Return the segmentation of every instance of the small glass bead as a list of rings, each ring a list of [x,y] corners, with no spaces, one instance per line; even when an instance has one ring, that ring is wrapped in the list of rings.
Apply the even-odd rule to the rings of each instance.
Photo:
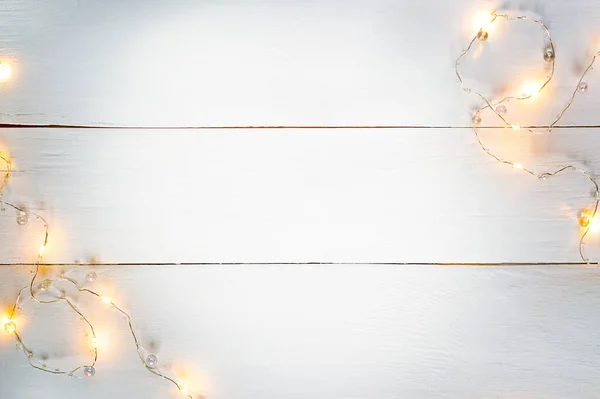
[[[501,104],[497,106],[496,111],[498,114],[502,115],[506,114],[507,110],[506,106],[502,104]]]
[[[84,375],[87,377],[92,377],[95,375],[95,371],[94,367],[88,366],[87,365],[84,369]]]
[[[40,291],[44,292],[48,290],[50,288],[51,284],[52,283],[48,280],[45,280],[41,282],[39,287]]]
[[[90,272],[86,274],[86,279],[88,282],[92,282],[96,280],[97,276],[98,275],[94,272]]]
[[[480,30],[477,35],[477,39],[481,41],[486,41],[488,38],[488,32],[483,30]]]
[[[475,113],[472,117],[472,123],[475,125],[479,125],[481,123],[482,119],[479,113]]]
[[[24,212],[19,212],[16,218],[16,220],[17,224],[22,226],[27,224],[28,222],[28,217],[26,213]]]
[[[13,322],[8,322],[4,325],[4,329],[7,333],[11,334],[15,332],[16,330],[16,324]]]
[[[553,48],[547,48],[544,52],[544,60],[547,62],[551,62],[553,61],[555,57],[554,52],[552,49]]]
[[[587,215],[583,215],[579,217],[578,222],[580,226],[584,228],[590,225],[590,219]]]
[[[587,92],[588,88],[588,84],[585,82],[580,82],[577,88],[578,92],[583,93]]]
[[[148,355],[145,361],[148,366],[152,368],[156,366],[157,364],[157,358],[155,355],[151,354],[152,355]]]

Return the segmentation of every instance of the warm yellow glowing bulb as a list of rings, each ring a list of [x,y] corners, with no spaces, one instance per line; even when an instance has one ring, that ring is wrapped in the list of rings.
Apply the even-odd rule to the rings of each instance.
[[[0,61],[0,82],[6,81],[10,79],[12,75],[12,68],[10,64],[5,61]]]
[[[98,348],[98,345],[97,338],[94,337],[92,340],[92,344],[93,348],[96,348],[94,349]]]
[[[589,231],[596,231],[599,229],[600,225],[594,215],[593,211],[588,209],[584,209],[580,214],[578,220],[578,224],[584,229],[589,229]]]
[[[515,125],[517,124],[513,125],[512,126],[511,125],[512,129],[516,130],[520,130],[521,126],[519,125]]]
[[[46,248],[46,245],[44,245],[40,247],[39,252],[39,256],[43,256],[43,254]]]
[[[9,334],[11,334],[15,332],[16,330],[16,325],[12,320],[8,319],[6,319],[3,324],[4,324],[4,330]]]
[[[101,296],[102,301],[107,304],[112,304],[112,299],[108,297],[104,296]]]
[[[493,22],[494,15],[488,11],[483,10],[476,12],[473,16],[473,27],[475,31],[479,31],[490,32],[493,28]]]
[[[540,84],[536,82],[529,81],[524,84],[522,93],[522,97],[526,97],[533,98],[537,96],[539,94],[540,90]]]
[[[516,163],[513,165],[515,169],[523,170],[524,169],[523,165],[519,163]]]
[[[187,396],[189,397],[190,395],[189,391],[185,390],[187,389],[182,388],[181,387],[180,392],[182,395]]]

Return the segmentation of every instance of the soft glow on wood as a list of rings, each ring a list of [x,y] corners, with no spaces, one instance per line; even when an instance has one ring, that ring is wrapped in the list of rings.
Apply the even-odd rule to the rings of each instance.
[[[4,82],[9,80],[12,76],[12,66],[6,61],[0,61],[0,82]]]

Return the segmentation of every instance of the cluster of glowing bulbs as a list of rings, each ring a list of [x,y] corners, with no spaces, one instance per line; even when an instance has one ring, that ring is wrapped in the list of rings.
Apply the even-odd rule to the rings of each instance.
[[[482,42],[487,41],[490,36],[490,32],[494,29],[494,22],[499,15],[482,10],[476,13],[473,18],[475,31],[477,32],[476,39]],[[578,223],[585,232],[592,231],[597,231],[599,227],[598,216],[595,209],[583,209],[578,218]],[[547,82],[543,84],[533,81],[528,81],[523,84],[521,95],[514,98],[524,100],[537,97],[551,78],[551,75]],[[553,63],[555,58],[554,45],[552,44],[544,50],[543,57],[546,62]],[[580,93],[585,93],[588,89],[588,83],[584,81],[580,80],[577,86],[576,91]],[[472,117],[473,126],[479,125],[482,119],[479,110]],[[500,103],[494,110],[500,116],[506,114],[506,106]],[[514,169],[523,170],[525,169],[522,164],[510,162]],[[521,130],[521,125],[517,124],[513,124],[509,126],[516,131]],[[543,174],[539,176],[541,180],[545,180],[549,174]],[[524,17],[514,19],[530,19]],[[548,29],[542,24],[546,30]]]
[[[480,41],[487,41],[494,27],[495,15],[485,11],[477,13],[474,19],[477,27],[476,39]],[[578,219],[579,226],[587,230],[596,230],[600,224],[597,222],[596,211],[586,209],[581,212]],[[524,83],[519,99],[533,98],[539,94],[545,85],[533,81]],[[16,321],[11,317],[7,317],[2,320],[2,328],[8,334],[12,334],[18,337]],[[11,64],[5,61],[0,61],[0,82],[8,81],[13,73]],[[148,355],[143,362],[147,368],[152,369],[156,367],[157,359],[155,355]],[[554,62],[554,47],[545,49],[544,58],[547,62]],[[157,373],[175,384],[182,395],[192,398],[189,391],[163,375]],[[24,226],[27,222],[27,214],[21,211],[17,217],[17,223]],[[91,377],[95,375],[95,370],[93,366],[84,366],[84,375]],[[107,305],[115,306],[111,298],[103,295],[94,293]],[[577,90],[582,93],[587,91],[588,87],[587,83],[580,81]],[[44,280],[40,285],[40,291],[46,291],[50,285],[50,280]],[[506,113],[505,105],[500,105],[494,110],[500,115]],[[47,247],[47,241],[39,249],[38,253],[40,260]],[[474,125],[481,123],[481,118],[478,112],[472,119]],[[99,343],[95,333],[92,340],[92,347],[97,350]],[[514,169],[526,170],[521,163],[511,163]],[[96,274],[92,272],[85,278],[89,281],[93,281]],[[516,123],[509,126],[516,130],[520,130],[521,126]],[[539,176],[543,180],[551,174],[546,173]]]
[[[69,298],[63,289],[54,294],[54,299],[41,299],[37,297],[38,293],[49,294],[54,280],[45,279],[38,283],[36,281],[44,254],[48,246],[48,224],[42,216],[32,212],[28,212],[24,209],[0,198],[0,206],[6,206],[13,209],[17,212],[16,221],[19,226],[26,226],[31,216],[43,222],[45,230],[45,238],[38,251],[38,255],[33,276],[29,285],[21,289],[8,316],[0,320],[0,326],[5,333],[13,335],[17,342],[17,347],[23,351],[32,367],[39,370],[57,375],[65,375],[73,377],[75,372],[81,371],[85,377],[91,378],[96,375],[95,365],[98,359],[99,348],[102,342],[98,340],[94,327],[78,308]],[[40,362],[34,357],[34,353],[28,348],[17,330],[17,323],[15,316],[21,296],[24,290],[28,290],[31,299],[40,304],[51,303],[62,301],[66,302],[72,310],[78,314],[91,330],[91,339],[90,348],[93,355],[93,362],[70,370],[51,369],[46,363]],[[112,298],[83,287],[76,281],[61,273],[58,280],[72,285],[78,292],[90,294],[123,315],[128,322],[129,329],[135,344],[139,358],[146,369],[155,375],[173,384],[179,392],[190,399],[194,398],[191,393],[175,380],[160,371],[156,355],[147,353],[138,338],[133,326],[131,316],[113,302]],[[0,160],[6,164],[5,177],[0,183],[0,191],[4,188],[10,176],[12,163],[6,154],[0,152]],[[94,282],[97,277],[95,272],[91,271],[85,277],[85,282]]]

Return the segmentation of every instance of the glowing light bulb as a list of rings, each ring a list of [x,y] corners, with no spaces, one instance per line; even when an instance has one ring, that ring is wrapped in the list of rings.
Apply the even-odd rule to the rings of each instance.
[[[512,127],[511,125],[512,129],[516,130],[520,130],[521,128],[521,126],[519,125],[512,125]]]
[[[39,255],[40,257],[44,255],[43,254],[46,248],[46,245],[42,245],[39,250]]]
[[[95,336],[92,340],[92,345],[94,349],[97,349],[98,348],[98,344],[97,339]]]
[[[519,163],[517,163],[513,164],[514,168],[517,169],[522,170],[524,169],[523,165]]]
[[[581,212],[578,218],[578,224],[584,229],[589,229],[589,231],[596,231],[599,229],[600,225],[594,216],[594,212],[589,209],[585,209],[581,211]]]
[[[485,39],[479,39],[484,41],[488,36],[488,32],[493,31],[493,21],[494,17],[493,14],[488,11],[484,10],[480,10],[473,15],[473,27],[475,31],[484,32],[485,34]]]
[[[537,96],[539,94],[540,90],[540,84],[536,82],[529,81],[524,84],[522,93],[521,97],[533,98]]]
[[[4,61],[0,61],[0,82],[7,81],[11,78],[12,74],[12,68],[10,64],[8,62]]]
[[[190,396],[190,392],[187,390],[183,388],[181,388],[180,391],[181,394],[185,396],[189,396],[188,397]]]
[[[578,218],[578,222],[581,227],[585,228],[589,226],[591,221],[590,222],[590,218],[586,215],[583,215],[583,214]]]
[[[3,327],[6,332],[6,333],[11,334],[15,332],[16,330],[16,325],[12,320],[8,319],[4,321],[4,327]]]
[[[112,299],[108,297],[104,296],[101,296],[102,301],[106,304],[112,304]]]

